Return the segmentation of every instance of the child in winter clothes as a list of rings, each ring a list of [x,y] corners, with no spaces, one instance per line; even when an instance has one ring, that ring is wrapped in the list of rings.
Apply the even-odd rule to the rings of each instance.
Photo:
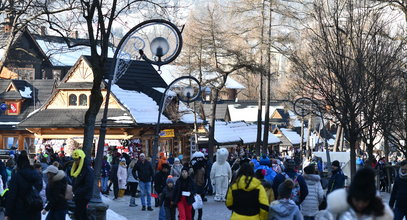
[[[270,206],[268,220],[303,220],[303,218],[301,213],[298,207],[294,201],[290,199],[292,192],[293,187],[294,189],[294,182],[290,179],[286,179],[285,181],[278,186],[278,193],[279,199],[271,203]]]
[[[166,183],[167,183],[166,187],[164,188],[162,193],[160,197],[160,203],[162,203],[164,204],[165,212],[165,219],[168,220],[175,220],[176,206],[173,201],[174,189],[174,184],[175,186],[174,179],[173,180],[172,176],[168,176]]]
[[[123,158],[122,158],[119,165],[117,173],[118,180],[119,186],[119,198],[124,196],[125,191],[127,187],[126,188],[127,180],[127,169],[126,160]]]

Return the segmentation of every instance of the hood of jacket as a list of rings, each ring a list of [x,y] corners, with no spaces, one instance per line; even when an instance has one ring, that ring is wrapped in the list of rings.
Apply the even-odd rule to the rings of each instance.
[[[58,170],[57,174],[53,177],[53,180],[56,181],[62,180],[65,176],[65,172],[61,170]]]
[[[241,189],[245,191],[251,191],[257,188],[261,185],[261,181],[254,177],[252,177],[252,179],[248,186],[246,188],[246,180],[248,177],[243,175],[234,185],[237,187],[235,188]]]
[[[38,178],[41,178],[41,174],[35,170],[31,168],[24,168],[19,170],[18,169],[18,173],[23,177],[25,181],[28,181],[33,182],[38,180]]]
[[[278,215],[282,217],[285,217],[291,215],[295,210],[295,209],[297,206],[293,200],[287,199],[282,199],[274,201],[273,201],[270,206],[271,211],[272,210]]]
[[[315,174],[304,174],[303,176],[307,184],[312,185],[318,184],[319,183],[321,179],[319,175]]]

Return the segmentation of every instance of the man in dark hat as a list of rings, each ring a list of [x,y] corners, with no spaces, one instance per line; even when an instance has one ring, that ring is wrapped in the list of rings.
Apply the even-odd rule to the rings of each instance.
[[[294,183],[294,187],[292,191],[292,195],[291,199],[299,206],[306,197],[308,194],[308,188],[306,184],[305,180],[302,175],[298,174],[295,170],[296,162],[292,159],[288,159],[285,163],[285,168],[284,172],[281,173],[276,176],[273,181],[272,187],[276,198],[279,198],[278,189],[279,185],[285,181],[287,179],[291,179]]]
[[[327,194],[337,189],[344,188],[345,180],[345,176],[341,168],[340,164],[338,160],[336,160],[331,163],[332,170],[332,174],[328,183],[328,187]]]

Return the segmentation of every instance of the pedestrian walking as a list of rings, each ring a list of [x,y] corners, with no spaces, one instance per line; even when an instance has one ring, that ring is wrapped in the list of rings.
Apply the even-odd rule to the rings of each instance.
[[[146,204],[147,206],[147,210],[152,211],[153,211],[152,207],[151,206],[151,183],[153,176],[154,171],[152,166],[150,162],[145,158],[145,154],[141,153],[137,162],[136,167],[137,172],[139,181],[139,185],[141,192],[141,197],[140,195],[142,206],[142,211],[146,211]],[[146,198],[147,200],[147,205],[146,202]]]
[[[65,176],[65,172],[50,164],[44,172],[48,177],[48,183],[46,187],[46,193],[47,203],[43,211],[43,214],[48,213],[46,220],[64,220],[67,212],[67,202],[65,196],[67,185],[67,181]]]
[[[119,164],[117,175],[118,179],[119,193],[119,198],[123,197],[126,189],[127,187],[127,170],[126,159],[124,158],[122,158]]]
[[[272,190],[272,184],[264,179],[264,177],[266,173],[266,171],[262,169],[257,169],[255,173],[255,177],[261,181],[262,185],[264,188],[266,192],[269,203],[269,204],[275,200],[273,188]]]
[[[179,214],[179,220],[192,220],[192,205],[194,201],[195,190],[193,181],[188,172],[188,169],[185,165],[182,169],[181,176],[177,181],[175,187],[173,200],[175,205],[177,205]]]
[[[368,219],[379,220],[393,220],[393,213],[389,206],[383,202],[381,198],[377,196],[375,182],[375,171],[371,168],[365,167],[358,170],[354,177],[348,190],[344,189],[339,189],[332,192],[327,196],[327,200],[328,206],[327,211],[330,215],[328,219],[326,215],[324,219],[347,220],[364,220]]]
[[[110,173],[110,181],[113,185],[114,200],[118,198],[119,196],[119,188],[118,175],[117,175],[119,167],[119,158],[117,157],[113,157],[112,159],[112,163]],[[110,188],[109,186],[108,188]]]
[[[402,220],[404,216],[405,217],[407,218],[407,160],[403,160],[400,164],[399,174],[394,183],[393,189],[391,195],[389,203],[390,207],[393,208],[394,206],[394,220]]]
[[[287,159],[284,166],[285,167],[284,172],[277,174],[273,181],[272,187],[273,187],[275,197],[279,199],[278,190],[279,185],[285,181],[285,179],[291,179],[294,183],[294,187],[292,191],[292,195],[291,198],[298,206],[301,204],[308,194],[308,189],[305,181],[302,175],[298,174],[295,170],[296,162],[292,159]]]
[[[230,219],[233,220],[247,219],[250,220],[263,220],[267,219],[268,208],[269,203],[266,192],[264,188],[261,183],[261,181],[254,177],[254,171],[252,167],[249,163],[246,162],[241,164],[237,175],[234,181],[229,188],[227,193],[226,200],[226,205],[228,209],[232,210],[232,215]]]
[[[166,187],[164,188],[162,193],[160,197],[160,202],[164,204],[163,205],[165,210],[165,220],[175,220],[176,209],[176,205],[173,201],[175,184],[174,181],[173,177],[169,176],[167,179],[166,183]]]
[[[74,196],[75,208],[74,212],[75,220],[87,220],[87,211],[86,213],[87,206],[92,196],[94,181],[94,174],[93,170],[90,166],[90,161],[86,157],[85,153],[80,149],[76,149],[72,154],[72,158],[75,159],[70,173],[73,179],[73,183],[72,188]]]
[[[337,189],[339,189],[344,188],[345,180],[345,176],[340,166],[340,165],[339,161],[335,160],[336,161],[333,161],[331,165],[332,169],[332,174],[330,178],[328,183],[328,187],[327,194],[328,194]]]
[[[195,183],[195,187],[196,193],[200,195],[203,200],[205,197],[205,185],[206,183],[205,162],[202,156],[201,160],[194,163],[193,168],[192,178],[194,183]],[[202,218],[203,213],[203,209],[201,208],[197,210],[198,212],[198,220],[201,220]],[[196,211],[194,208],[192,211],[192,217],[194,220],[195,212]]]
[[[318,213],[319,209],[319,204],[323,201],[324,197],[324,193],[320,180],[321,180],[320,175],[316,174],[315,165],[311,164],[310,165],[304,168],[304,170],[305,174],[303,176],[307,185],[308,190],[308,194],[305,199],[301,204],[301,212],[304,217],[304,220],[313,220],[315,219],[315,215]]]
[[[42,178],[41,174],[34,170],[29,161],[26,151],[22,151],[17,160],[17,168],[15,172],[12,176],[9,183],[9,189],[7,197],[5,215],[5,220],[19,220],[28,219],[37,220],[41,219],[41,212],[43,203],[39,193],[43,187],[42,182]]]
[[[109,194],[108,187],[108,183],[110,172],[111,167],[108,161],[107,160],[107,156],[104,156],[102,164],[101,173],[101,177],[102,193],[105,194]]]
[[[130,207],[134,207],[138,205],[135,202],[138,185],[137,175],[137,171],[134,168],[137,162],[137,159],[132,159],[129,165],[127,172],[127,185],[129,186],[130,190],[130,201],[129,205]]]
[[[278,200],[272,202],[269,209],[268,220],[302,220],[303,218],[301,213],[297,205],[291,198],[292,194],[292,190],[293,190],[295,185],[293,181],[289,178],[287,178],[278,187],[278,196],[279,194]]]
[[[154,189],[156,193],[158,196],[159,197],[155,198],[155,207],[160,207],[159,214],[159,219],[161,220],[165,220],[165,210],[161,203],[161,205],[160,206],[159,198],[163,190],[166,185],[166,181],[169,173],[170,168],[169,164],[166,163],[162,164],[161,170],[159,172],[158,171],[154,177]]]
[[[183,167],[183,165],[181,163],[179,158],[175,158],[174,161],[174,163],[171,169],[170,174],[174,179],[174,182],[178,181],[177,180],[181,175],[181,171]]]

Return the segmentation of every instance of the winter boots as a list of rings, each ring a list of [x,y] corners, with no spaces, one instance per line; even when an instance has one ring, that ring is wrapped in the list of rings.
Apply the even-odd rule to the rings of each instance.
[[[138,206],[137,205],[136,203],[135,205],[135,200],[136,198],[135,197],[131,197],[130,200],[129,206],[132,207]]]

